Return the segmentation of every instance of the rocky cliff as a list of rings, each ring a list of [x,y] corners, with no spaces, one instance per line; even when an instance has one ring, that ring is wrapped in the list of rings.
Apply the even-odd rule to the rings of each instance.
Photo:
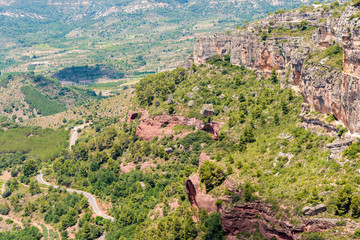
[[[303,232],[317,232],[326,230],[335,226],[335,224],[329,221],[312,219],[303,219],[301,224],[295,226],[289,223],[288,219],[285,216],[283,220],[279,220],[275,215],[279,214],[271,210],[271,205],[266,204],[259,201],[237,205],[223,212],[222,219],[223,228],[227,235],[227,239],[240,239],[236,237],[244,233],[254,233],[258,230],[265,239],[273,239],[288,240],[299,239],[299,234]]]
[[[195,64],[203,64],[211,57],[218,54],[224,56],[229,53],[231,63],[235,65],[243,65],[251,69],[268,74],[274,67],[278,72],[284,86],[287,82],[298,89],[304,97],[306,102],[310,104],[313,110],[328,114],[332,114],[346,125],[351,132],[360,133],[360,88],[359,84],[360,76],[360,44],[359,39],[360,33],[358,19],[359,8],[347,4],[345,8],[329,10],[310,8],[306,11],[302,10],[269,16],[263,20],[245,25],[241,29],[237,29],[231,36],[226,34],[221,34],[199,38],[194,47],[193,60]],[[322,59],[317,58],[328,48],[337,44],[341,45],[343,54],[342,61],[342,67],[334,67],[328,64],[329,56]]]

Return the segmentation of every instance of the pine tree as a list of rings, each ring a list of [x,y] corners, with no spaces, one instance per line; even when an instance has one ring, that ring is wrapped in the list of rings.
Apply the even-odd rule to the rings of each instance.
[[[275,84],[278,82],[278,78],[275,67],[272,69],[272,70],[270,78],[271,82]]]

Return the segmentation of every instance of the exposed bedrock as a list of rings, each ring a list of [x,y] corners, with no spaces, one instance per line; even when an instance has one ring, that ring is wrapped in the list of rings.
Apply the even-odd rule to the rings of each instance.
[[[288,78],[290,84],[297,87],[301,93],[314,110],[329,114],[333,114],[347,126],[351,132],[360,133],[360,32],[356,18],[351,19],[352,15],[358,14],[359,9],[351,6],[347,6],[341,17],[329,17],[331,13],[324,13],[316,12],[303,14],[299,12],[270,16],[258,22],[247,24],[245,29],[238,30],[231,36],[224,34],[218,34],[208,37],[203,37],[197,40],[194,48],[193,61],[197,64],[205,63],[208,59],[217,54],[223,55],[230,54],[230,62],[235,65],[243,65],[251,69],[268,74],[275,67],[283,81],[290,70]],[[301,37],[269,39],[262,41],[259,35],[259,29],[267,30],[269,24],[274,28],[279,26],[293,30],[301,20],[306,20],[311,25],[320,27],[313,33],[312,42],[306,42]],[[343,47],[343,71],[325,66],[320,63],[316,64],[307,63],[307,59],[310,53],[322,50],[338,42]],[[319,23],[322,18],[328,19],[323,23]]]
[[[245,232],[254,233],[259,230],[266,239],[270,239],[274,238],[282,240],[290,240],[297,239],[299,233],[310,231],[311,232],[316,232],[325,230],[336,226],[334,223],[323,220],[308,220],[304,219],[302,224],[295,226],[289,223],[287,218],[280,220],[275,217],[278,213],[271,211],[271,205],[256,200],[255,202],[247,203],[241,205],[237,205],[223,212],[222,219],[223,228],[227,235],[227,239],[237,239],[236,234]]]
[[[142,139],[150,142],[153,138],[157,137],[161,138],[165,136],[168,137],[174,133],[173,127],[180,125],[189,126],[193,126],[195,131],[200,130],[207,132],[213,135],[213,139],[217,140],[220,132],[221,124],[218,122],[211,121],[210,123],[203,123],[203,121],[199,119],[193,118],[188,118],[180,116],[173,116],[166,114],[160,115],[153,118],[148,118],[148,114],[144,109],[140,112],[136,111],[130,111],[128,114],[128,122],[137,119],[141,114],[140,123],[136,129],[136,135]],[[192,131],[184,132],[178,137],[184,137]]]

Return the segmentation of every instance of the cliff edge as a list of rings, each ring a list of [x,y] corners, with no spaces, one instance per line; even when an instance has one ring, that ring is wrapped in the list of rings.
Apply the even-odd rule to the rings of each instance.
[[[360,77],[360,41],[359,7],[349,4],[325,8],[305,7],[295,11],[271,15],[264,19],[253,23],[248,23],[238,29],[231,35],[223,33],[199,38],[194,46],[193,63],[198,64],[203,64],[215,55],[229,56],[232,65],[243,65],[250,69],[269,74],[274,67],[280,76],[283,86],[289,85],[299,90],[313,110],[328,114],[332,114],[339,120],[353,133],[360,133],[360,87],[359,83]]]

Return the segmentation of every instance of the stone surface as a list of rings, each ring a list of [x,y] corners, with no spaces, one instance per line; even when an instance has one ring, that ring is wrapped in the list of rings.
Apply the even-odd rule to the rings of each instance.
[[[192,100],[188,102],[188,106],[191,107],[193,107],[195,103],[194,102],[193,100]]]
[[[301,117],[302,122],[301,123],[302,126],[307,129],[312,130],[312,132],[315,132],[321,135],[331,136],[333,137],[337,137],[339,129],[334,125],[326,123],[318,119],[314,118]]]
[[[166,148],[164,149],[167,154],[168,152],[168,154],[173,152],[174,151],[173,148]]]
[[[219,209],[218,208],[215,203],[216,203],[217,198],[215,198],[205,192],[205,187],[203,191],[200,186],[200,180],[198,175],[196,174],[192,174],[186,181],[185,185],[188,198],[192,207],[201,208],[202,208],[209,212],[215,212]]]
[[[256,200],[255,202],[247,203],[241,205],[237,205],[223,212],[222,219],[223,228],[227,236],[227,239],[236,239],[236,235],[240,232],[244,232],[255,233],[257,230],[257,226],[262,235],[267,239],[276,238],[274,239],[289,240],[298,239],[300,233],[309,231],[312,232],[322,231],[336,226],[336,224],[329,221],[314,219],[315,220],[309,219],[310,220],[303,219],[303,223],[297,226],[292,225],[286,217],[282,220],[277,219],[276,216],[280,212],[273,212],[270,205]]]
[[[169,104],[173,104],[174,103],[174,99],[172,94],[169,94],[167,99],[167,103]]]
[[[199,112],[205,117],[206,117],[210,116],[214,114],[214,108],[212,104],[204,104],[201,111]]]
[[[140,123],[136,129],[136,135],[142,139],[146,141],[150,141],[154,138],[157,137],[161,138],[166,136],[167,137],[171,136],[174,132],[173,127],[178,126],[176,125],[194,126],[195,131],[200,130],[205,131],[213,135],[213,139],[217,140],[218,136],[220,132],[221,124],[213,121],[205,124],[202,120],[194,118],[188,118],[180,116],[173,116],[166,114],[161,115],[157,116],[152,119],[147,117],[148,118],[144,118],[145,114],[141,116]],[[184,137],[188,134],[194,131],[190,131],[184,132],[178,137]],[[131,118],[130,114],[127,118]]]
[[[326,205],[324,204],[319,204],[314,207],[312,206],[307,206],[302,209],[303,214],[306,215],[312,216],[317,215],[321,213],[326,211],[327,209]]]
[[[344,150],[353,143],[357,141],[356,139],[350,138],[346,138],[344,139],[338,139],[334,141],[334,142],[327,145],[327,147],[330,151],[330,156],[327,158],[330,159],[336,159],[340,158]]]

